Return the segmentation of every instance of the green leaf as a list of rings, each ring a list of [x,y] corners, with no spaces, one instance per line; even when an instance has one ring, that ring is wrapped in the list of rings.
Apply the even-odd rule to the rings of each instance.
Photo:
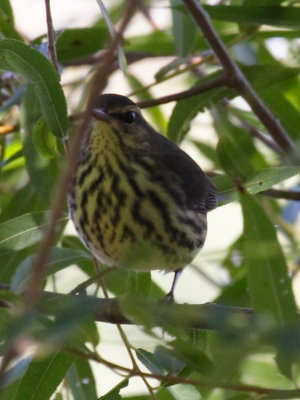
[[[58,176],[61,170],[61,160],[57,157],[49,158],[49,151],[54,152],[53,148],[57,142],[53,143],[57,138],[51,139],[51,136],[47,129],[44,129],[44,125],[42,121],[40,106],[35,96],[34,90],[33,86],[29,86],[22,99],[22,124],[25,135],[23,137],[23,151],[26,163],[27,170],[30,177],[30,183],[35,189],[40,198],[48,203],[53,195]]]
[[[125,52],[131,52],[142,53],[146,52],[155,55],[172,55],[174,51],[174,41],[173,37],[169,32],[161,30],[156,30],[146,35],[142,35],[130,37],[128,39],[124,45]],[[159,42],[159,46],[157,45]]]
[[[93,263],[89,254],[85,251],[65,248],[56,247],[58,248],[52,248],[47,265],[47,274],[53,274],[71,265],[78,264],[82,262],[88,262],[91,264]],[[16,270],[12,278],[11,283],[13,289],[19,291],[30,275],[35,257],[35,255],[31,255],[22,261]]]
[[[37,150],[43,157],[51,159],[59,155],[57,138],[51,134],[45,120],[42,116],[37,122],[33,130],[32,135],[33,142]]]
[[[296,315],[296,306],[291,287],[286,260],[276,235],[276,231],[273,224],[265,213],[262,207],[254,197],[246,193],[241,193],[240,198],[242,207],[244,222],[244,256],[248,271],[248,280],[252,305],[257,312],[261,314],[270,314],[278,324],[283,325],[295,321]]]
[[[15,30],[14,25],[14,19],[12,11],[10,4],[8,0],[2,0],[1,4],[0,15],[0,31],[5,37],[10,38],[21,40],[23,40],[22,39],[18,32]]]
[[[214,19],[219,19],[223,21],[227,21],[241,23],[249,23],[261,25],[268,25],[286,27],[292,28],[293,27],[299,28],[300,24],[300,10],[298,7],[262,6],[225,6],[219,5],[221,6],[205,6],[205,10],[209,13],[210,17]]]
[[[182,5],[182,0],[171,0],[172,14],[173,23],[172,26],[173,35],[178,55],[182,57],[186,56],[190,53],[193,48],[196,39],[197,27],[193,20],[185,8],[176,8]]]
[[[47,346],[60,346],[66,342],[68,346],[72,345],[76,348],[82,348],[83,344],[88,342],[95,346],[99,343],[99,336],[95,321],[93,321],[93,315],[97,309],[97,302],[95,298],[91,296],[70,296],[54,295],[42,302],[39,307],[39,311],[41,311],[43,315],[47,314],[56,316],[54,320],[49,320],[46,326],[39,335],[39,338],[42,338]]]
[[[247,154],[242,152],[241,150],[232,139],[232,138],[228,136],[221,138],[217,146],[217,152],[220,164],[224,171],[231,177],[233,181],[240,181],[242,182],[248,177],[254,173],[254,169],[250,162],[248,161]]]
[[[2,0],[1,4],[1,8],[5,13],[10,20],[11,23],[14,23],[14,19],[13,12],[10,2],[10,0]]]
[[[192,141],[192,142],[202,155],[203,155],[214,164],[214,168],[218,168],[219,166],[219,161],[216,152],[215,146],[208,144],[203,141],[195,140]]]
[[[67,29],[62,32],[59,36],[57,40],[57,55],[60,62],[66,62],[78,59],[79,58],[85,57],[97,51],[98,51],[106,45],[109,38],[108,32],[106,27],[98,26],[97,27],[81,28]]]
[[[46,206],[43,202],[41,202],[35,191],[31,185],[27,185],[22,188],[14,193],[11,194],[9,201],[6,206],[1,209],[0,222],[3,222],[7,220],[30,212],[34,212],[41,211],[45,210]]]
[[[260,95],[269,108],[280,121],[288,134],[291,138],[299,140],[300,136],[299,129],[297,129],[300,123],[300,113],[286,97],[282,91],[280,87],[271,87],[261,92]]]
[[[268,189],[275,185],[284,181],[287,179],[292,177],[300,173],[300,167],[292,166],[288,166],[284,167],[278,167],[268,168],[255,172],[253,176],[246,180],[243,185],[247,190],[251,194],[255,194]]]
[[[120,394],[121,389],[128,386],[128,379],[125,379],[118,384],[111,390],[106,394],[105,395],[100,397],[98,400],[122,400],[122,398]]]
[[[80,358],[77,358],[71,366],[68,372],[67,377],[67,381],[69,385],[74,398],[74,400],[88,400],[97,398],[96,385],[95,379],[90,365],[88,361]]]
[[[68,124],[67,109],[64,94],[59,82],[59,78],[52,64],[38,51],[26,45],[22,42],[14,39],[5,39],[0,42],[0,68],[13,71],[22,74],[29,82],[34,84],[35,93],[39,100],[44,117],[51,131],[55,136],[62,137],[66,135]]]
[[[151,287],[151,274],[148,272],[138,272],[127,270],[124,268],[118,268],[105,276],[105,283],[108,289],[118,296],[122,296],[137,297],[146,298],[149,294]]]
[[[15,400],[15,397],[18,391],[19,383],[20,380],[25,374],[31,361],[32,361],[32,357],[26,357],[17,363],[7,371],[6,380],[5,379],[5,384],[1,391],[1,400]]]
[[[136,352],[137,357],[142,364],[152,373],[154,374],[163,375],[165,372],[164,368],[161,366],[159,361],[156,356],[152,353],[143,349],[137,349]]]
[[[229,99],[235,98],[238,94],[234,91],[224,87],[220,87],[189,98],[176,103],[169,121],[167,136],[172,140],[179,144],[182,141],[189,129],[191,121],[196,115],[206,107],[211,108],[212,104],[215,104],[225,97]],[[253,88],[259,92],[274,85],[277,85],[281,82],[287,81],[299,75],[299,68],[287,68],[280,65],[267,64],[265,65],[257,65],[241,68],[246,77],[253,86]],[[218,71],[213,73],[208,76],[197,81],[193,87],[198,86],[208,81],[211,81],[221,76],[221,72]]]
[[[49,212],[38,212],[36,213],[29,213],[4,222],[0,224],[0,252],[1,256],[6,254],[15,252],[37,243],[42,239],[45,227],[47,226],[47,220],[49,217]],[[64,224],[68,221],[68,217],[65,216],[60,219],[59,224]]]
[[[110,34],[111,38],[115,38],[116,32],[113,24],[108,13],[102,0],[97,0],[97,2],[106,25]],[[120,69],[125,73],[126,72],[127,64],[126,58],[122,48],[121,45],[118,45],[117,48],[118,61]]]
[[[176,400],[187,400],[185,399],[194,400],[202,400],[203,398],[195,386],[188,384],[177,384],[172,386],[168,388]]]
[[[174,108],[171,116],[169,122],[168,128],[167,135],[170,139],[176,143],[180,143],[184,138],[189,129],[191,121],[197,114],[199,111],[203,111],[204,107],[205,107],[219,100],[226,96],[228,90],[224,88],[217,88],[196,96],[177,102]],[[209,79],[203,79],[205,80],[198,81],[196,85],[203,83]]]
[[[74,361],[74,357],[61,351],[57,351],[44,359],[34,359],[30,364],[25,374],[21,380],[19,387],[14,400],[22,400],[26,399],[31,400],[46,400],[50,398],[57,388],[60,383],[64,378],[66,373]]]
[[[158,374],[162,375],[167,373],[170,374],[178,374],[181,369],[186,365],[168,349],[162,346],[156,346],[154,353],[152,353],[143,349],[137,349],[136,352],[137,357],[148,369],[148,370],[154,374]]]
[[[11,283],[11,280],[16,270],[21,262],[27,257],[32,254],[34,250],[33,247],[35,246],[30,246],[32,247],[27,247],[22,250],[14,251],[5,254],[1,254],[1,249],[0,251],[1,257],[0,280],[1,282],[6,283]]]

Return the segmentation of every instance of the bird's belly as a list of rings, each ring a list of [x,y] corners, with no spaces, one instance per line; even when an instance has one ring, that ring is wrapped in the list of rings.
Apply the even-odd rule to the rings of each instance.
[[[206,215],[179,208],[171,201],[162,203],[165,207],[159,208],[146,195],[141,199],[137,199],[135,194],[127,195],[123,201],[112,191],[101,194],[89,194],[83,201],[82,197],[76,201],[82,205],[72,216],[80,237],[96,258],[108,265],[114,265],[135,270],[151,270],[155,269],[176,270],[184,267],[194,258],[203,245],[206,235]]]

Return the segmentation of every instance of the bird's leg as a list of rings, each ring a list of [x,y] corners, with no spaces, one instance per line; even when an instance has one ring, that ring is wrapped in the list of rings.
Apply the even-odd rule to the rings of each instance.
[[[165,296],[165,300],[169,301],[174,302],[174,290],[178,280],[181,274],[182,270],[183,269],[179,269],[174,271],[174,276],[171,288],[167,295]]]

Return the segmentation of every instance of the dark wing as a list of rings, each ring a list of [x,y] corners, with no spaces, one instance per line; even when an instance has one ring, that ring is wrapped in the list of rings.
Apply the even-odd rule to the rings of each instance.
[[[153,131],[151,135],[151,140],[149,143],[152,155],[155,156],[157,165],[164,169],[165,174],[166,174],[178,184],[181,186],[186,195],[186,201],[189,208],[200,211],[207,212],[217,207],[217,191],[214,185],[207,175],[202,170],[195,161],[175,144],[157,132]]]

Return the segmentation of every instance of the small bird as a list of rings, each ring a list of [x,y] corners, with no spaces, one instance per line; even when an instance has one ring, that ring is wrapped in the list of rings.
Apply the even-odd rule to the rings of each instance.
[[[139,271],[149,271],[157,269],[176,272],[169,297],[173,297],[173,291],[178,273],[191,262],[203,245],[207,234],[207,212],[217,207],[216,188],[197,163],[174,143],[154,130],[144,119],[138,106],[128,98],[117,94],[103,94],[98,96],[95,107],[92,112],[93,120],[91,128],[83,140],[78,161],[69,193],[68,200],[70,214],[80,238],[95,257],[104,264]]]

